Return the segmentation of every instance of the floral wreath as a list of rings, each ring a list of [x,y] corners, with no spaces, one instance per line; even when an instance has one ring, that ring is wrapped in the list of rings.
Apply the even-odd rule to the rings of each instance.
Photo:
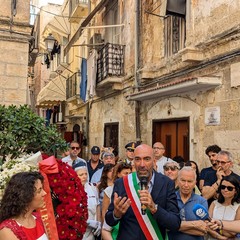
[[[50,174],[47,175],[50,187],[52,192],[52,196],[58,233],[60,240],[81,240],[86,230],[87,226],[88,213],[87,202],[87,195],[82,185],[80,180],[75,172],[72,167],[64,163],[60,160],[57,160],[58,168],[59,169],[58,173]]]

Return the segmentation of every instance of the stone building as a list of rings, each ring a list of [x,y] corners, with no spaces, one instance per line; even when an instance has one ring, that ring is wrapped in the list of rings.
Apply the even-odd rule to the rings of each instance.
[[[239,140],[240,128],[239,124],[240,65],[239,61],[240,47],[239,32],[240,14],[240,4],[238,0],[222,0],[210,2],[206,0],[178,1],[179,6],[175,5],[176,1],[168,0],[124,1],[94,0],[91,4],[87,1],[68,0],[63,4],[64,8],[69,10],[70,31],[68,41],[64,47],[64,54],[69,56],[68,74],[66,79],[65,128],[66,132],[75,133],[74,129],[81,133],[82,139],[86,139],[86,153],[91,145],[110,146],[118,148],[120,156],[124,157],[124,145],[130,141],[141,141],[150,145],[157,141],[162,141],[166,148],[166,154],[170,157],[181,154],[185,159],[195,160],[202,167],[208,165],[204,151],[208,145],[216,144],[233,153],[236,163],[240,156]],[[85,78],[83,74],[85,59],[87,63],[87,87],[81,84]],[[85,98],[80,96],[81,92],[79,88],[74,92],[69,91],[80,84],[86,91]],[[75,73],[77,77],[77,84],[71,85]]]
[[[32,39],[31,34],[32,27],[30,25],[30,0],[20,0],[18,1],[14,0],[8,1],[0,0],[0,6],[1,4],[0,13],[0,82],[0,104],[9,105],[13,104],[18,105],[29,103],[28,80],[27,82],[28,74],[29,48],[29,43]]]

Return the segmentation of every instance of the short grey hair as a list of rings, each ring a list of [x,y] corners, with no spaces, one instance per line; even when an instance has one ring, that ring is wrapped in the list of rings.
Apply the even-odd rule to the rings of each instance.
[[[182,167],[178,173],[178,178],[180,178],[180,174],[181,175],[183,171],[192,172],[194,173],[194,177],[196,181],[197,178],[196,171],[190,166],[184,166],[183,169]]]
[[[179,164],[175,161],[167,161],[163,166],[163,167],[172,166],[172,165],[178,167],[176,168],[180,169]]]
[[[218,152],[218,155],[223,155],[227,156],[229,161],[233,162],[233,157],[231,153],[229,151],[221,150],[222,151]]]

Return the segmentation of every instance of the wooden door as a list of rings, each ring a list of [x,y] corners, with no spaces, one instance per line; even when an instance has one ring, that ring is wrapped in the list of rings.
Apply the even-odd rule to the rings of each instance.
[[[119,124],[117,123],[106,123],[104,129],[104,147],[112,147],[118,151],[118,140]]]
[[[165,152],[165,156],[173,158],[173,157],[178,155],[182,156],[185,160],[185,161],[189,160],[189,120],[187,119],[175,119],[177,120],[163,121],[153,121],[153,136],[152,143],[159,142],[160,142],[164,145],[166,150]]]

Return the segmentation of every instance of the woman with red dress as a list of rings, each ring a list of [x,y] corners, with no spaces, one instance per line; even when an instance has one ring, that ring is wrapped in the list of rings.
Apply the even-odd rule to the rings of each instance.
[[[46,193],[43,189],[43,176],[38,172],[22,172],[14,175],[10,180],[5,190],[0,206],[0,239],[13,240],[48,240],[43,223],[39,215],[33,211],[37,209],[44,205],[44,197]]]

